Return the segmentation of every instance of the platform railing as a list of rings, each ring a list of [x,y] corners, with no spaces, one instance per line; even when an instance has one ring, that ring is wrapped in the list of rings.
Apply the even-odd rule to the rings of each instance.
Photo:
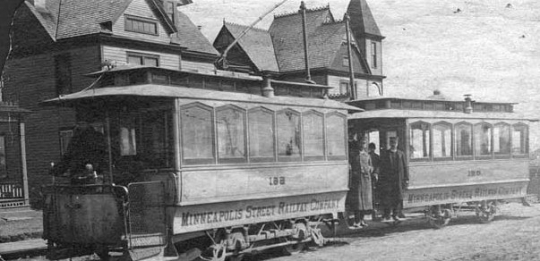
[[[0,183],[0,200],[9,199],[22,199],[24,198],[24,194],[23,185],[19,183]]]

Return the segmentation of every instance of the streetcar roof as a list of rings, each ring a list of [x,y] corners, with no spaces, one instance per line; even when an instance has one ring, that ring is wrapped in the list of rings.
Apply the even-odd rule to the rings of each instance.
[[[479,112],[465,113],[461,111],[435,111],[419,110],[385,109],[375,110],[365,111],[361,113],[356,113],[349,116],[349,119],[363,119],[386,118],[433,118],[456,119],[490,119],[513,120],[519,120],[538,121],[538,119],[532,118],[527,118],[520,113],[500,112]]]
[[[74,93],[43,101],[39,104],[46,105],[58,105],[75,102],[80,100],[100,98],[128,96],[135,97],[150,97],[179,98],[199,100],[231,101],[238,102],[268,104],[284,105],[304,107],[320,107],[332,109],[339,109],[351,111],[363,111],[362,109],[329,99],[302,98],[298,97],[281,96],[277,96],[270,98],[259,95],[202,89],[182,87],[151,84],[144,84],[140,85],[136,85],[112,87],[94,88]]]

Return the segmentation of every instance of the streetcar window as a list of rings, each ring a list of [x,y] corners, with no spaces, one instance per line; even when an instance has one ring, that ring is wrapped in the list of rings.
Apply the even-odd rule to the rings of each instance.
[[[174,154],[172,132],[172,114],[168,111],[158,110],[160,111],[148,111],[143,113],[141,119],[142,122],[141,127],[141,145],[139,149],[141,155],[148,167],[155,168],[172,167]]]
[[[523,155],[528,153],[527,143],[528,133],[528,126],[524,124],[515,124],[514,126],[513,124],[512,139],[512,154],[517,155]]]
[[[246,139],[245,124],[246,120],[245,111],[239,108],[231,106],[227,106],[216,111],[217,135],[218,158],[219,163],[234,162],[244,162],[247,160],[246,149]]]
[[[492,134],[492,126],[488,124],[484,123],[479,123],[474,126],[474,139],[476,155],[479,156],[487,156],[491,155],[492,151],[492,142],[491,138]]]
[[[0,135],[0,179],[8,177],[6,161],[6,142],[5,135]]]
[[[411,159],[428,159],[430,156],[430,127],[428,123],[422,122],[411,123],[410,132],[410,155]]]
[[[125,156],[136,155],[136,135],[135,128],[132,128],[124,126],[120,128],[120,134],[119,132],[120,138],[120,154],[121,156]]]
[[[249,127],[249,136],[250,140],[249,144],[250,148],[250,160],[254,162],[269,161],[273,161],[274,159],[275,144],[274,125],[275,125],[273,112],[264,108],[256,108],[249,111],[248,115]]]
[[[455,128],[456,142],[456,156],[472,156],[472,125],[467,123],[459,123],[461,124],[456,124]]]
[[[493,146],[495,155],[510,155],[511,145],[510,140],[511,138],[510,125],[503,123],[498,123],[500,124],[496,124],[494,129],[493,136]]]
[[[304,152],[305,158],[310,159],[316,159],[320,160],[324,158],[324,137],[323,114],[314,111],[310,111],[304,114],[302,119],[303,123],[304,137]]]
[[[437,123],[433,125],[433,156],[435,159],[440,158],[447,158],[452,156],[452,149],[451,145],[452,143],[451,139],[452,135],[451,134],[452,128],[451,124],[447,123]]]
[[[213,112],[211,107],[200,104],[195,105],[188,105],[181,108],[182,144],[183,162],[187,164],[193,164],[210,163],[214,162],[214,150],[213,133],[214,129],[213,125],[212,116]]]
[[[278,152],[278,156],[283,160],[288,160],[302,156],[301,155],[301,143],[300,122],[300,118],[299,113],[289,109],[281,111],[277,112],[277,132]]]
[[[346,159],[346,138],[345,134],[346,116],[336,113],[327,114],[326,121],[327,145],[327,154],[329,160],[339,160]]]

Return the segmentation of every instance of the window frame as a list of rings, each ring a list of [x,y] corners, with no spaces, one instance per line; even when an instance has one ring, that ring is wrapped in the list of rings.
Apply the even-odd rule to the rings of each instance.
[[[220,106],[215,108],[215,127],[214,125],[216,135],[214,140],[215,144],[214,146],[216,150],[216,158],[218,164],[241,163],[247,163],[248,159],[248,148],[247,127],[248,129],[247,122],[247,110],[238,106],[231,104]],[[220,137],[218,128],[218,114],[227,110],[231,110],[240,112],[243,117],[242,128],[243,126],[243,142],[244,156],[241,158],[220,158],[219,152],[220,148],[219,145],[219,141]]]
[[[138,52],[126,51],[126,63],[130,64],[129,61],[130,57],[136,57],[140,58],[142,63],[141,62],[140,66],[147,66],[145,63],[146,59],[156,59],[157,63],[157,66],[155,67],[160,67],[161,60],[160,59],[160,55],[154,54],[142,53]]]
[[[455,152],[454,149],[455,144],[454,143],[454,130],[453,125],[449,122],[444,121],[440,121],[432,124],[431,129],[432,135],[431,140],[432,138],[432,145],[431,147],[433,160],[436,161],[450,161],[454,159]],[[438,126],[444,126],[449,127],[450,133],[450,156],[442,157],[436,157],[434,151],[434,145],[435,141],[434,136],[435,128]],[[447,150],[448,152],[448,147]]]
[[[512,140],[512,127],[509,123],[503,122],[499,122],[495,124],[493,124],[493,135],[492,139],[494,144],[495,142],[495,131],[497,131],[498,127],[503,126],[508,128],[508,144],[509,150],[508,148],[508,153],[499,153],[495,152],[495,147],[493,143],[493,153],[495,158],[498,159],[506,159],[511,158],[512,152],[512,145],[513,147]]]
[[[348,136],[347,115],[340,112],[335,111],[333,112],[326,113],[324,120],[325,136],[325,154],[327,161],[347,160],[349,155],[348,154]],[[330,146],[329,147],[330,139],[327,137],[329,136],[328,127],[329,118],[335,116],[340,118],[344,121],[343,132],[343,139],[344,137],[343,143],[345,147],[344,150],[344,155],[329,155],[330,149],[329,150]]]
[[[275,162],[277,159],[277,137],[276,120],[277,122],[276,116],[276,112],[263,106],[258,106],[260,107],[255,107],[247,110],[247,127],[248,145],[247,143],[248,148],[249,162],[257,163],[260,162]],[[250,127],[250,122],[249,118],[251,113],[257,112],[260,111],[264,113],[268,113],[271,117],[272,121],[272,142],[273,146],[272,153],[272,157],[254,157],[251,153],[251,145],[252,143]]]
[[[303,149],[302,149],[304,156],[304,161],[320,161],[325,159],[326,151],[326,144],[325,139],[326,135],[325,130],[325,118],[324,113],[314,110],[309,110],[302,113],[302,143]],[[322,123],[320,127],[321,127],[322,141],[322,154],[320,155],[310,156],[306,155],[306,133],[304,124],[304,120],[307,116],[308,117],[312,115],[320,117]]]
[[[487,122],[480,122],[473,125],[473,151],[474,159],[477,160],[485,160],[492,159],[493,157],[494,152],[493,145],[493,137],[494,125]],[[490,128],[489,137],[490,146],[490,150],[488,155],[486,154],[482,155],[481,156],[480,151],[477,150],[476,143],[477,142],[476,137],[476,130],[477,126],[487,126]]]
[[[408,131],[409,129],[408,137],[407,137],[409,141],[408,143],[409,149],[409,160],[412,162],[416,162],[431,161],[432,155],[432,124],[428,122],[420,120],[421,121],[417,121],[411,122],[410,121]],[[428,153],[427,157],[413,158],[413,154],[410,148],[411,148],[412,145],[413,147],[411,133],[412,135],[413,126],[418,124],[421,125],[426,123],[427,127],[427,133],[428,139],[426,143],[428,147],[427,149],[427,153]]]
[[[213,107],[199,102],[195,102],[180,106],[180,128],[181,136],[180,134],[181,146],[181,159],[182,165],[203,165],[216,164],[217,155],[216,154],[216,133],[215,112]],[[202,158],[186,159],[186,146],[184,146],[185,142],[184,120],[182,119],[183,115],[182,112],[187,109],[196,107],[210,112],[211,148],[212,158]]]
[[[454,149],[454,158],[457,160],[473,160],[474,158],[474,134],[473,130],[474,126],[472,123],[463,121],[454,124],[454,129],[453,127],[454,133],[454,137],[453,135],[454,143],[453,142]],[[461,126],[465,126],[469,127],[471,137],[470,138],[470,145],[469,143],[471,154],[469,155],[459,155],[457,150],[458,150],[457,142],[458,142],[457,136],[459,132],[458,133],[458,128]]]
[[[157,20],[146,18],[135,16],[129,15],[125,15],[124,18],[124,30],[127,32],[131,32],[144,34],[148,35],[157,36],[159,35],[159,28],[158,24],[159,24]],[[138,30],[134,28],[133,29],[132,23],[130,26],[129,22],[138,22],[143,24],[151,24],[155,27],[155,31],[154,33],[145,31],[146,30]]]
[[[512,134],[511,135],[511,150],[512,158],[528,158],[529,156],[530,151],[529,144],[529,134],[530,130],[529,129],[529,125],[526,124],[522,122],[517,122],[519,123],[512,124],[511,127]],[[523,136],[524,142],[525,143],[521,145],[524,145],[525,149],[525,153],[514,153],[514,146],[513,133],[516,129],[516,127],[523,127],[525,131],[524,138]]]
[[[373,41],[371,41],[371,48],[372,64],[372,68],[378,68],[378,63],[377,58],[378,60],[377,53],[377,42]]]
[[[66,94],[72,93],[73,89],[72,68],[72,58],[70,53],[63,53],[54,55],[54,65],[55,89],[57,96],[60,96]],[[65,71],[65,76],[62,72],[65,65],[66,66]]]
[[[275,133],[277,142],[275,143],[277,144],[276,149],[278,162],[302,161],[303,155],[303,141],[302,120],[301,113],[297,111],[290,108],[287,108],[276,111],[276,131]],[[293,114],[298,116],[299,120],[300,135],[299,150],[298,156],[291,157],[287,156],[280,156],[279,152],[280,152],[279,144],[280,140],[280,135],[278,123],[279,123],[279,117],[281,113],[285,114],[286,113],[289,112]]]
[[[0,164],[0,180],[2,179],[6,179],[11,178],[9,174],[8,167],[8,159],[9,151],[7,147],[7,143],[6,134],[1,132],[0,136],[0,140],[3,144],[3,146],[0,146],[0,154],[0,158],[3,157],[4,165]]]

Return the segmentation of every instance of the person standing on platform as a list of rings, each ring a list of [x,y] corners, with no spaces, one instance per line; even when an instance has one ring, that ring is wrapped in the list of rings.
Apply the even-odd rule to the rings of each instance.
[[[391,137],[389,143],[390,147],[383,156],[381,162],[381,172],[379,176],[379,186],[382,204],[384,210],[383,217],[383,221],[390,221],[390,213],[394,221],[399,221],[401,217],[405,217],[402,215],[403,193],[406,188],[407,190],[409,178],[407,163],[404,153],[397,149],[398,140],[397,137]]]
[[[372,184],[373,206],[372,219],[375,220],[377,219],[377,213],[380,209],[380,196],[377,194],[379,193],[378,188],[378,178],[380,171],[380,156],[374,151],[376,151],[376,147],[375,143],[370,143],[368,146],[368,153],[369,153],[373,169],[372,174]]]
[[[354,213],[355,218],[353,226],[357,228],[367,226],[367,224],[364,220],[364,215],[373,209],[371,180],[372,170],[371,158],[367,152],[367,146],[365,138],[361,137],[358,143],[359,152],[351,159],[351,169],[350,190],[348,196],[349,204],[350,208]]]

